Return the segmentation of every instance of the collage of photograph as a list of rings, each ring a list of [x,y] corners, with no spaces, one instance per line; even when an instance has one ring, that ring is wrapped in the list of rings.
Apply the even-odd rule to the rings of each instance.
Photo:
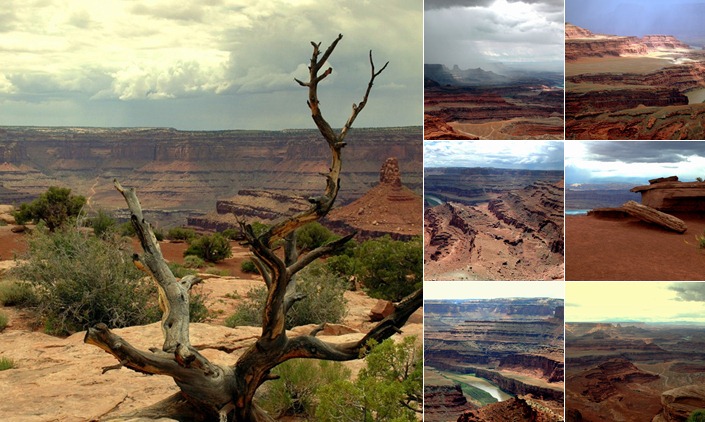
[[[705,261],[705,0],[197,0],[5,0],[0,13],[0,311],[0,421],[21,422],[262,422],[705,422]]]

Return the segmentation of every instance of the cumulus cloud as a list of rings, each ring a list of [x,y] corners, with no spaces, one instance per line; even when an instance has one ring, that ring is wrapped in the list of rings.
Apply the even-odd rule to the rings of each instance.
[[[676,292],[676,300],[683,301],[688,301],[705,302],[705,283],[699,282],[680,282],[670,284],[667,288]]]
[[[489,167],[515,169],[546,170],[563,170],[563,157],[564,153],[563,142],[557,141],[536,141],[520,143],[513,141],[424,141],[424,166],[429,167]]]
[[[150,99],[155,107],[165,101],[186,98],[216,98],[220,96],[243,96],[231,104],[249,103],[238,115],[249,125],[258,124],[251,117],[259,107],[271,112],[288,99],[288,94],[274,107],[266,103],[273,101],[272,93],[303,92],[292,79],[305,77],[311,50],[310,41],[321,41],[324,48],[341,32],[345,37],[329,62],[335,71],[326,81],[328,103],[341,103],[346,116],[353,101],[358,101],[369,75],[367,52],[372,49],[377,62],[391,61],[390,67],[379,80],[376,98],[369,106],[389,110],[387,116],[397,119],[386,124],[421,124],[422,0],[391,0],[383,2],[312,1],[200,0],[137,2],[114,0],[68,3],[47,0],[32,3],[15,0],[7,0],[9,7],[0,11],[0,51],[5,53],[0,71],[0,116],[12,115],[9,104],[22,101],[40,102],[63,98],[80,108],[90,109],[89,100],[126,102]],[[275,120],[282,125],[299,124],[298,118],[282,118]],[[385,125],[382,113],[376,113],[377,125]],[[0,117],[0,124],[12,123]]]

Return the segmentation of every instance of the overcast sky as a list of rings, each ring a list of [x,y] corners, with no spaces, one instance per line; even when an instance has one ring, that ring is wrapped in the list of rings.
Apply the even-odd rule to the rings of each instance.
[[[371,48],[378,68],[390,60],[389,68],[378,78],[368,104],[356,122],[356,127],[422,125],[422,0],[353,1],[337,0],[179,0],[72,0],[3,0],[0,17],[0,125],[172,126],[181,129],[271,129],[313,127],[306,104],[307,92],[293,81],[293,77],[306,78],[312,48],[309,41],[321,41],[323,51],[341,32],[344,36],[329,62],[335,71],[319,87],[323,113],[334,128],[344,125],[353,104],[361,100],[370,73],[368,54]]]
[[[566,321],[577,322],[592,322],[625,320],[648,322],[670,322],[681,321],[705,323],[705,283],[698,282],[665,283],[655,282],[566,282],[566,306],[565,315]]]
[[[565,287],[563,282],[559,281],[522,282],[474,281],[470,282],[466,281],[435,281],[424,283],[424,299],[485,299],[518,297],[529,298],[549,297],[552,298],[564,298],[565,294]]]
[[[549,170],[563,170],[563,141],[520,141],[514,140],[504,141],[500,140],[466,141],[453,140],[455,141],[424,141],[424,167],[489,167],[511,169]]]
[[[601,182],[633,180],[641,180],[644,184],[650,179],[675,175],[682,181],[694,181],[696,177],[705,177],[705,142],[700,141],[568,141],[565,148],[566,184],[593,182]]]
[[[674,35],[687,41],[705,36],[705,26],[703,22],[705,18],[705,0],[604,0],[566,0],[566,21],[573,24],[586,28],[596,33],[641,36],[649,34],[665,34]]]
[[[463,69],[481,67],[486,70],[495,70],[491,63],[497,63],[528,70],[546,70],[562,72],[564,59],[564,0],[426,0],[424,22],[425,63],[439,63],[450,67],[456,64]]]

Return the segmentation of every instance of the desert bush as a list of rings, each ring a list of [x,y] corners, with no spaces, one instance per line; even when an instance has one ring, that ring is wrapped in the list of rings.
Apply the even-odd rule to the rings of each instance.
[[[39,297],[38,314],[43,320],[46,332],[62,335],[80,331],[101,321],[111,327],[121,327],[151,322],[158,318],[154,299],[156,288],[153,282],[145,278],[143,273],[133,266],[128,244],[115,238],[102,239],[74,229],[62,229],[52,233],[42,230],[35,230],[28,239],[27,259],[13,271],[17,277],[30,283]]]
[[[21,204],[19,209],[12,214],[18,224],[23,224],[31,221],[35,223],[43,221],[49,230],[53,231],[62,226],[73,217],[77,217],[82,213],[82,209],[86,202],[84,196],[71,195],[71,189],[53,186],[32,202]]]
[[[116,229],[117,224],[110,214],[102,210],[98,210],[97,215],[88,220],[89,226],[93,228],[95,235],[101,237],[105,237],[109,233]]]
[[[37,304],[38,299],[32,287],[29,283],[20,281],[18,280],[6,279],[1,281],[0,282],[0,304],[7,306],[30,307]]]
[[[241,271],[245,273],[251,273],[255,274],[260,272],[259,271],[253,261],[249,259],[248,259],[241,262]]]
[[[319,324],[325,322],[336,323],[342,321],[346,313],[346,302],[344,296],[346,289],[347,283],[344,279],[333,274],[320,264],[313,264],[300,272],[297,281],[297,292],[306,295],[304,299],[294,304],[287,314],[287,328],[310,324]],[[259,326],[262,322],[262,312],[267,293],[266,288],[264,286],[252,289],[246,294],[245,298],[236,309],[235,313],[226,319],[226,326],[233,327],[242,325]]]
[[[705,409],[697,409],[690,414],[686,422],[705,422]]]
[[[223,230],[221,234],[225,237],[230,240],[239,240],[243,238],[239,229],[232,228],[228,228],[228,229]]]
[[[177,278],[181,278],[187,275],[194,275],[198,273],[191,268],[187,268],[180,264],[171,262],[167,264],[173,275]]]
[[[212,267],[208,267],[205,271],[205,273],[214,275],[219,276],[229,276],[230,274],[228,270],[226,269],[222,269],[214,267],[210,266]]]
[[[260,401],[266,410],[271,414],[276,415],[280,418],[287,416],[304,417],[310,421],[315,414],[315,407],[317,403],[316,392],[321,387],[341,379],[346,380],[350,378],[350,370],[340,363],[321,360],[292,359],[276,367],[272,373],[281,377],[267,384],[267,388],[263,393]]]
[[[312,250],[329,242],[337,237],[337,236],[324,226],[317,222],[313,222],[305,225],[296,231],[296,245],[302,250]]]
[[[7,326],[9,322],[9,318],[8,317],[5,313],[1,312],[0,313],[0,332],[2,332]]]
[[[362,369],[354,382],[344,379],[337,380],[318,389],[317,394],[319,401],[316,411],[317,420],[324,421],[356,420],[365,421],[416,421],[416,413],[413,409],[421,407],[422,391],[422,358],[420,348],[416,347],[416,340],[414,336],[405,338],[397,343],[389,339],[378,345],[372,345],[372,350],[365,360],[366,367]]]
[[[184,256],[191,255],[195,255],[205,260],[206,261],[216,263],[232,256],[232,251],[229,241],[219,233],[216,233],[212,235],[202,236],[191,241],[189,246],[184,252]]]
[[[204,267],[206,265],[205,261],[201,258],[195,255],[188,255],[184,257],[183,263],[183,267],[191,269]]]
[[[339,255],[331,257],[326,261],[326,266],[333,272],[343,276],[355,275],[365,287],[371,297],[397,301],[421,287],[423,276],[423,246],[420,238],[415,238],[409,241],[396,241],[387,236],[380,238],[366,241]]]
[[[180,227],[176,227],[169,229],[166,235],[166,238],[172,240],[176,240],[189,241],[197,237],[197,235],[195,231],[191,229]]]
[[[251,225],[253,232],[256,237],[258,237],[265,233],[269,228],[270,226],[267,224],[257,221],[251,223]]]
[[[190,293],[189,308],[190,322],[203,322],[207,320],[210,316],[210,312],[206,306],[205,302],[208,298],[207,292],[205,294],[200,286],[195,286]]]
[[[127,221],[119,225],[116,230],[121,236],[134,237],[136,236],[136,232],[134,227],[131,221]]]
[[[13,360],[9,358],[4,357],[0,357],[0,371],[1,371],[7,370],[15,368],[15,365]]]

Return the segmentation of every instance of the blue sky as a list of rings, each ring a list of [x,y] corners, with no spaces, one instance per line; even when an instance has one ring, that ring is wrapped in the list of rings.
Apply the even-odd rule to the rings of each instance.
[[[705,35],[705,1],[701,0],[585,0],[566,0],[566,22],[587,28],[593,32],[626,36],[628,35],[641,36],[649,34],[661,34],[674,35],[686,41],[702,40]]]
[[[360,102],[370,73],[368,55],[371,48],[378,68],[390,60],[389,68],[378,78],[367,106],[356,122],[356,127],[422,125],[422,0],[355,1],[333,0],[156,0],[147,2],[132,0],[35,0],[3,0],[0,23],[0,125],[170,126],[180,129],[273,129],[313,127],[306,104],[307,92],[293,81],[293,77],[305,78],[312,49],[310,41],[321,41],[323,50],[341,32],[344,36],[329,62],[335,71],[318,88],[324,114],[333,126],[341,127],[349,115],[352,103]]]
[[[564,145],[562,141],[520,141],[514,140],[504,141],[500,140],[464,141],[424,141],[424,167],[489,167],[511,169],[550,170],[563,170]]]

